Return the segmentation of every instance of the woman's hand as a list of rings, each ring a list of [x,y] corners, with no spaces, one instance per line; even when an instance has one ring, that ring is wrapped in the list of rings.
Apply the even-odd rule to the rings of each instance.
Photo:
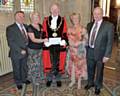
[[[48,40],[46,37],[44,40],[43,38],[43,41],[44,43],[49,41]]]

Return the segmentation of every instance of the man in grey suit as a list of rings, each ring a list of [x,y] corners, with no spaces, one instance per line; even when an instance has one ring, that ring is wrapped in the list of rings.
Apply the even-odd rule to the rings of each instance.
[[[27,64],[27,42],[28,44],[27,38],[27,34],[26,27],[27,27],[24,23],[25,18],[24,13],[25,12],[19,11],[18,10],[15,14],[15,23],[11,25],[6,28],[6,35],[8,43],[8,45],[10,49],[9,55],[11,58],[13,69],[13,73],[14,79],[18,89],[22,89],[22,84],[25,83],[27,84],[31,82],[27,81],[27,69],[28,71]]]
[[[108,61],[111,56],[112,51],[113,37],[114,31],[113,33],[114,28],[113,24],[109,23],[111,22],[105,21],[103,19],[103,11],[100,7],[96,7],[93,12],[94,22],[92,22],[88,23],[87,28],[89,37],[88,41],[87,52],[87,60],[88,76],[88,83],[85,87],[86,91],[87,90],[92,87],[95,87],[95,94],[98,95],[100,94],[100,89],[102,88],[103,78],[103,74],[104,64]]]

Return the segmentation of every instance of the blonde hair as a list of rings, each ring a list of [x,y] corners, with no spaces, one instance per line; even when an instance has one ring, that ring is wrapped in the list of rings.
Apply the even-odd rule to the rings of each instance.
[[[34,20],[32,19],[35,18],[36,16],[40,16],[41,15],[37,12],[34,12],[30,13],[30,21]]]
[[[80,23],[81,18],[80,13],[72,13],[70,16],[70,20],[73,25],[72,17],[74,16],[78,16],[79,21]]]

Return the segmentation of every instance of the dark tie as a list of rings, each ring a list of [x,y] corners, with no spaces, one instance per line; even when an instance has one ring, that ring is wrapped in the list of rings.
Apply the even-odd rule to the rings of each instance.
[[[95,36],[97,31],[98,23],[95,23],[95,25],[92,32],[91,38],[90,45],[93,46],[95,40]]]
[[[28,42],[28,38],[26,33],[25,32],[24,27],[21,23],[20,27],[21,25],[21,32],[25,40],[26,45]]]

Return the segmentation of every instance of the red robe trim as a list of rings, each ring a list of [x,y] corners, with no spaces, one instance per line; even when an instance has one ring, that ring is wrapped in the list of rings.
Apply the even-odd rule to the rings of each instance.
[[[46,73],[50,71],[52,66],[51,63],[50,58],[50,54],[49,49],[47,50],[43,50],[42,58],[43,60],[44,72]],[[60,73],[64,73],[66,71],[64,70],[65,68],[66,55],[66,51],[61,51],[60,54],[60,58],[59,62],[60,60],[59,65],[59,69]],[[43,23],[43,30],[46,34],[46,38],[48,38],[48,35],[46,22],[48,19],[48,17],[45,17]],[[66,33],[67,31],[67,26],[65,18],[63,18],[64,20],[64,25],[63,32]]]
[[[43,54],[41,55],[43,55],[43,59],[44,71],[46,73],[50,71],[52,66],[51,67],[50,55],[49,50],[43,50]],[[60,52],[60,61],[59,65],[60,63],[59,68],[60,73],[64,73],[65,69],[64,71],[65,66],[66,56],[66,52]]]

